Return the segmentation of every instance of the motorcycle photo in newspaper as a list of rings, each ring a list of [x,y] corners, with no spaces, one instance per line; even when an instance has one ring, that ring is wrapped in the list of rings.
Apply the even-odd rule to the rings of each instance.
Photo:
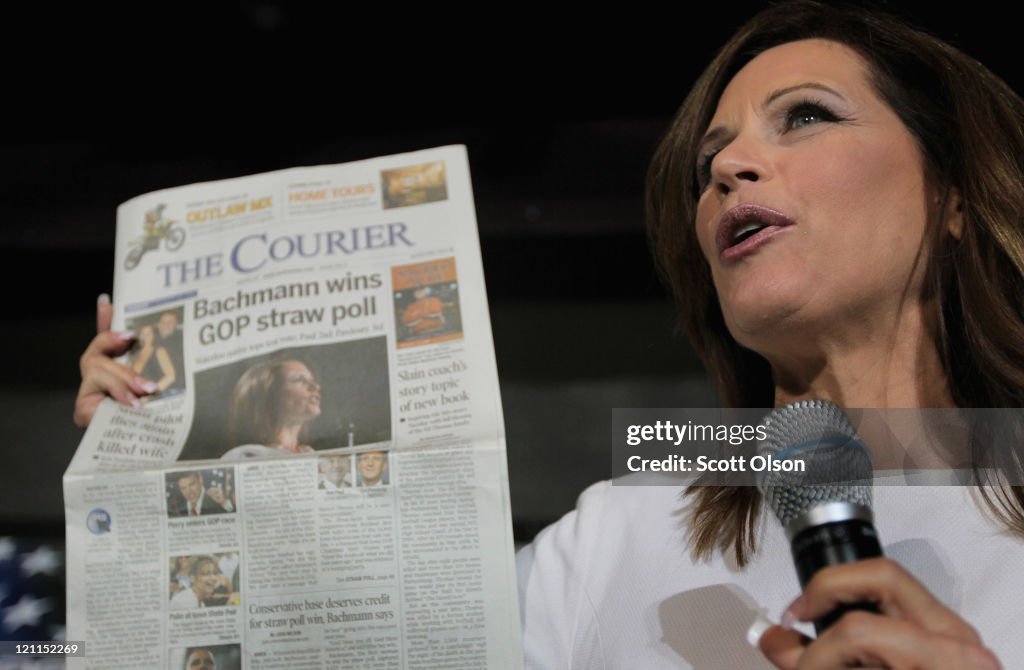
[[[159,248],[161,240],[163,240],[166,251],[175,251],[181,247],[185,239],[185,233],[183,229],[175,226],[178,220],[162,218],[165,205],[161,204],[146,212],[144,227],[144,236],[131,241],[132,246],[125,259],[125,270],[129,271],[136,267],[145,253]]]

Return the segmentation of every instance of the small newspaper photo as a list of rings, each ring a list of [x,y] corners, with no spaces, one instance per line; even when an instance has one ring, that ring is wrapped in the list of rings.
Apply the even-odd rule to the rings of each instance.
[[[85,656],[68,657],[68,669],[151,669],[284,670],[345,668],[450,670],[522,667],[504,427],[466,148],[453,146],[339,165],[299,168],[154,192],[134,198],[118,207],[114,281],[114,329],[134,331],[134,346],[121,361],[159,387],[136,408],[107,400],[100,406],[64,476],[68,586],[67,639],[85,642]]]

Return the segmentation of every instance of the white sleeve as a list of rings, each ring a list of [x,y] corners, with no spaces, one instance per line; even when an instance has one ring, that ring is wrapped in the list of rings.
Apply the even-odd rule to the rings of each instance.
[[[601,482],[588,488],[578,499],[577,508],[538,534],[533,543],[520,550],[516,555],[523,633],[525,668],[530,669],[563,669],[577,668],[600,669],[606,666],[591,594],[588,590],[588,570],[594,555],[593,549],[599,541],[602,516],[609,482]]]

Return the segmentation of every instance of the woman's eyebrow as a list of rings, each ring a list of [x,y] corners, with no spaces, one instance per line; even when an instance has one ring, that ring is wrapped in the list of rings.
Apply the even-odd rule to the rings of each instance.
[[[845,100],[845,98],[842,94],[827,85],[816,82],[806,82],[799,84],[779,89],[772,92],[766,97],[763,106],[768,106],[777,99],[783,96],[796,91],[804,89],[812,89],[826,92]]]
[[[766,98],[761,107],[766,107],[779,98],[791,93],[804,89],[812,89],[829,93],[845,101],[846,97],[834,89],[824,84],[810,81],[774,90]],[[708,131],[702,138],[697,147],[698,155],[702,153],[707,145],[716,143],[724,137],[729,136],[730,130],[724,126],[716,126]]]
[[[723,137],[729,135],[729,130],[723,126],[717,126],[714,128],[709,130],[700,141],[697,147],[697,154],[699,155],[703,153],[705,148],[707,145],[716,143]]]

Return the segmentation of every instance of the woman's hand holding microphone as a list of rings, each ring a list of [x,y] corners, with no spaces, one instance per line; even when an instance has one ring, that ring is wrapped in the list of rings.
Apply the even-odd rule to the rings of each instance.
[[[1000,670],[1001,664],[983,644],[977,632],[959,616],[941,603],[919,582],[897,563],[884,557],[823,568],[808,582],[804,592],[787,610],[783,623],[817,620],[840,604],[869,602],[877,604],[881,614],[858,611],[849,612],[815,639],[811,639],[784,625],[773,625],[764,630],[757,642],[759,648],[772,663],[782,670],[873,667],[942,670]]]

